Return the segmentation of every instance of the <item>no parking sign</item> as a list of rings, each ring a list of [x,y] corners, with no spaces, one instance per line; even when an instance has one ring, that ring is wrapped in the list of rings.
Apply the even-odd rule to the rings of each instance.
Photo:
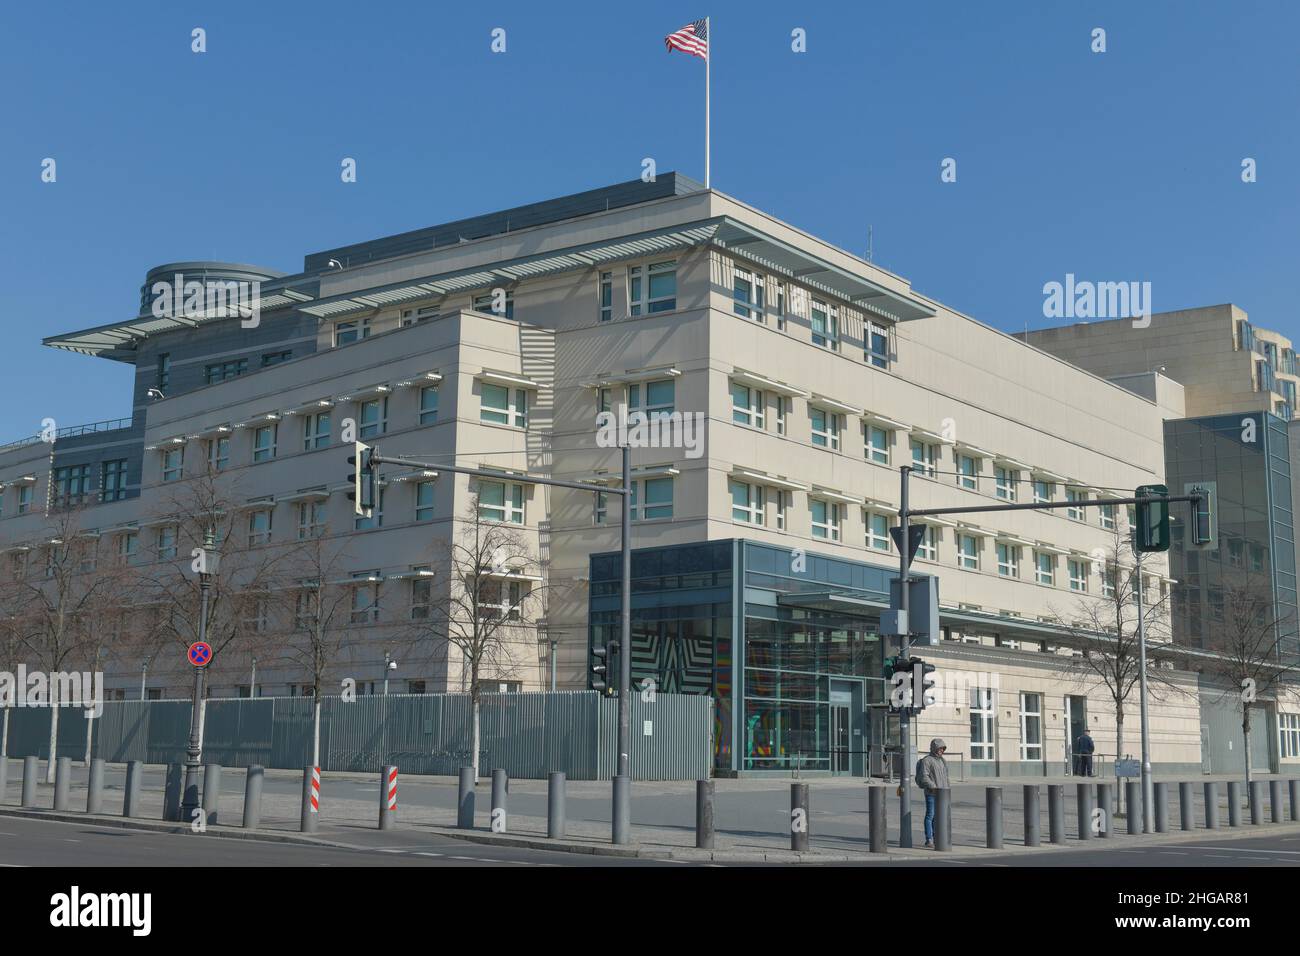
[[[196,667],[204,667],[210,662],[212,655],[212,650],[209,644],[205,642],[199,641],[191,645],[188,649],[188,659],[191,664]]]

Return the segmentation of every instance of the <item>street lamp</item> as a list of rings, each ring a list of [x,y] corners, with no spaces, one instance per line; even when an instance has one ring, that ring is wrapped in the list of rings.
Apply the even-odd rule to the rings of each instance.
[[[389,688],[389,675],[390,671],[395,671],[397,667],[397,662],[391,658],[390,653],[386,651],[385,656],[384,682],[383,685],[383,696],[387,697]]]
[[[184,793],[181,806],[181,822],[188,822],[194,819],[195,811],[199,809],[198,776],[201,755],[200,728],[200,709],[202,698],[205,666],[194,666],[194,682],[190,732],[186,755]],[[215,530],[210,525],[205,532],[203,549],[195,551],[195,566],[199,573],[201,597],[198,641],[206,644],[209,595],[212,582],[218,569],[218,556],[215,551]]]
[[[256,697],[256,687],[257,659],[254,655],[251,660],[252,665],[250,683],[250,692],[249,696],[251,700]]]

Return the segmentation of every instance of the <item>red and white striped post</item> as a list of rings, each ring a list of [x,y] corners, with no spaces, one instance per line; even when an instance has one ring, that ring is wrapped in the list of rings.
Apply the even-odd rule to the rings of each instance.
[[[384,830],[394,828],[396,824],[398,772],[398,768],[394,766],[385,766],[382,771],[380,785],[379,822],[379,829]]]
[[[318,767],[309,766],[304,768],[300,832],[313,833],[317,831],[319,813],[320,793],[320,772]]]

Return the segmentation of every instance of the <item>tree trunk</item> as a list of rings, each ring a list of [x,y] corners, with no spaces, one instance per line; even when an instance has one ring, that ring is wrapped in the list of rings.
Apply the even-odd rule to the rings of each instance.
[[[315,696],[314,705],[313,749],[312,756],[312,767],[320,768],[320,740],[321,718],[321,701],[319,693]]]
[[[55,772],[57,757],[57,738],[59,719],[59,712],[57,682],[51,679],[50,692],[51,720],[50,725],[49,748],[49,757],[46,769],[46,783],[52,785],[55,781]]]

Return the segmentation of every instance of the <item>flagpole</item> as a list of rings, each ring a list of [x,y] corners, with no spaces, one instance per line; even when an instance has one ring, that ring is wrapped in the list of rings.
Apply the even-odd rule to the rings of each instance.
[[[705,148],[706,152],[705,171],[705,185],[706,189],[710,188],[710,86],[711,58],[713,43],[713,37],[711,25],[711,18],[706,17],[706,36],[708,45],[706,49],[706,92],[705,115]]]

